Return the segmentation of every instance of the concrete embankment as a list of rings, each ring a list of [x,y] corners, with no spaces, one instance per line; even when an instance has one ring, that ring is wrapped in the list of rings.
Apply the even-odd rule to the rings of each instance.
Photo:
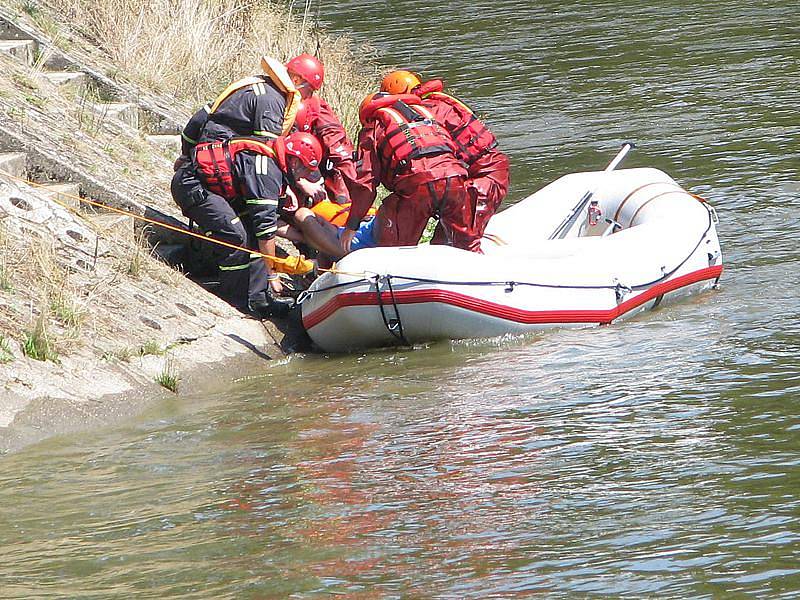
[[[178,131],[190,111],[168,96],[155,94],[107,75],[117,68],[99,49],[63,32],[59,39],[70,51],[61,50],[26,17],[0,11],[0,453],[60,432],[95,427],[140,411],[144,404],[163,395],[232,380],[239,372],[292,352],[303,339],[297,322],[267,323],[244,316],[176,269],[190,250],[180,234],[143,226],[140,216],[185,226],[169,195],[169,181],[179,144]],[[130,214],[97,209],[98,203]]]

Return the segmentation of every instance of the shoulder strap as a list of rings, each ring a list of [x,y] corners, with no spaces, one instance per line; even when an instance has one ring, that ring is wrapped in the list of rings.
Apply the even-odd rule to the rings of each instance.
[[[292,129],[299,106],[302,101],[302,97],[292,81],[284,64],[273,58],[268,56],[261,57],[261,65],[262,69],[266,75],[286,96],[286,106],[281,135],[287,135]]]
[[[265,82],[262,76],[250,76],[231,83],[217,98],[212,104],[209,113],[214,113],[227,98],[237,91],[252,85],[254,85]]]

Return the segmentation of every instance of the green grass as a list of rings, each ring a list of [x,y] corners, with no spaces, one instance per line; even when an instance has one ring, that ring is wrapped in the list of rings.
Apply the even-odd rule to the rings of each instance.
[[[166,350],[157,342],[153,340],[150,340],[140,347],[139,352],[139,356],[154,355],[161,355],[165,354]]]
[[[72,328],[77,329],[83,321],[83,313],[75,305],[75,304],[65,297],[63,293],[60,293],[50,299],[50,308],[56,319],[66,326]]]
[[[13,292],[14,288],[9,275],[6,268],[5,264],[0,263],[0,291],[9,292]]]
[[[130,346],[125,346],[112,351],[107,354],[114,358],[123,362],[129,362],[134,355],[134,351]]]
[[[25,100],[29,104],[43,112],[47,104],[47,99],[41,97],[37,95],[30,94],[26,96]]]
[[[33,91],[37,91],[39,88],[38,84],[31,78],[25,75],[19,73],[15,73],[11,75],[12,81],[18,86]]]
[[[32,331],[25,332],[22,344],[23,353],[28,357],[36,360],[58,362],[58,354],[53,344],[48,335],[46,324],[46,316],[43,314],[38,318]]]
[[[155,380],[158,384],[174,393],[177,393],[180,379],[175,371],[171,360],[167,360],[162,371],[156,376]]]

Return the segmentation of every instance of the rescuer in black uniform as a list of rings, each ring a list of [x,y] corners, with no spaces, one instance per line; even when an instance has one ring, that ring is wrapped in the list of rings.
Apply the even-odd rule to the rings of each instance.
[[[288,179],[302,193],[313,198],[325,195],[317,165],[312,168],[294,169],[286,161],[286,156],[301,157],[286,150],[290,147],[299,148],[302,144],[278,137],[290,130],[301,98],[283,65],[266,57],[261,64],[266,74],[246,78],[233,83],[211,104],[202,108],[191,117],[182,133],[182,154],[176,162],[176,170],[171,187],[173,197],[185,216],[196,222],[208,237],[246,248],[257,248],[261,254],[275,256],[278,202]],[[215,246],[220,273],[220,296],[241,310],[263,316],[280,316],[288,312],[291,300],[280,298],[282,286],[269,261],[251,253],[222,246]],[[218,161],[212,164],[197,160],[200,149],[202,158]],[[247,142],[231,142],[240,138],[248,138]]]

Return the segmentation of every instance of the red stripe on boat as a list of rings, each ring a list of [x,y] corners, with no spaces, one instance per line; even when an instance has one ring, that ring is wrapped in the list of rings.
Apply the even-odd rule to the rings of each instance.
[[[383,303],[388,305],[393,303],[393,298],[396,304],[442,303],[494,317],[525,324],[568,323],[609,323],[630,311],[656,297],[704,280],[715,279],[721,276],[723,269],[721,264],[696,271],[655,285],[640,294],[621,303],[614,308],[606,310],[564,310],[530,311],[491,302],[456,292],[441,289],[399,290],[395,291],[393,296],[388,292],[381,293]],[[307,330],[316,326],[342,308],[356,306],[378,306],[378,298],[376,292],[352,292],[338,294],[321,307],[303,318],[303,324]]]

